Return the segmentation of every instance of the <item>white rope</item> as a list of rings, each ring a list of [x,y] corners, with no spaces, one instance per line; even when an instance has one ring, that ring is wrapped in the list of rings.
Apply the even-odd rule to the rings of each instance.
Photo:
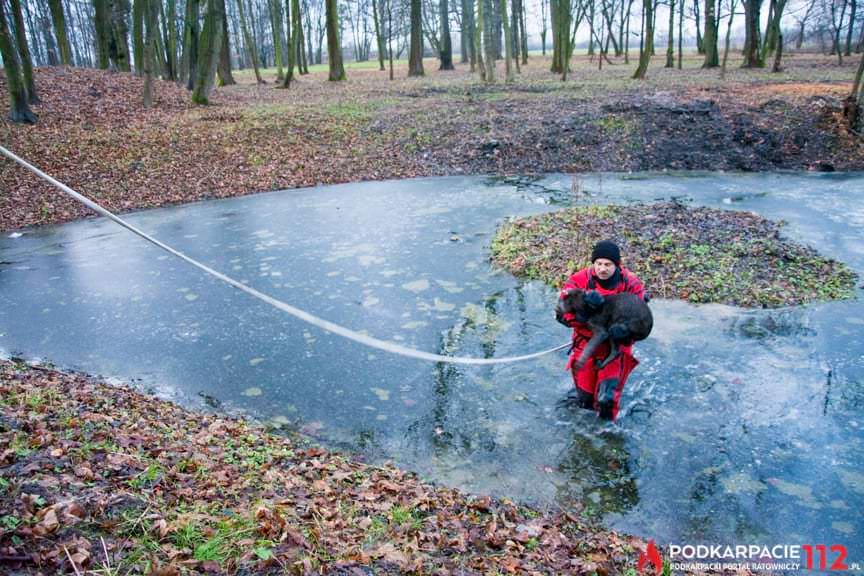
[[[448,356],[420,351],[394,343],[378,339],[349,329],[320,318],[263,293],[209,267],[163,243],[128,223],[93,201],[82,195],[38,169],[0,145],[0,153],[24,167],[92,210],[112,220],[128,230],[176,257],[238,289],[295,317],[325,330],[367,346],[395,354],[427,361],[471,365],[484,365],[519,362],[540,357],[569,347],[571,342],[553,348],[525,355],[496,358],[481,358]]]

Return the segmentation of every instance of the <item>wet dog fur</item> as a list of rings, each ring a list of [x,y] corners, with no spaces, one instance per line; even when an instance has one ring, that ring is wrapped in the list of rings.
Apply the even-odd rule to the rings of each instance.
[[[603,304],[597,309],[589,308],[585,302],[585,291],[580,289],[571,289],[563,299],[562,310],[573,314],[578,318],[585,318],[585,323],[591,328],[593,335],[572,367],[576,371],[580,370],[599,346],[608,339],[610,343],[610,355],[599,364],[598,369],[606,366],[620,354],[620,346],[647,338],[653,327],[653,316],[646,302],[642,298],[631,293],[622,293],[605,296]]]

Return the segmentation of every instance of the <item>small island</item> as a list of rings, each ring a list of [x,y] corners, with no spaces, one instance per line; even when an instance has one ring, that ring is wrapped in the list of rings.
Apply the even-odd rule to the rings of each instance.
[[[675,201],[651,204],[579,206],[555,212],[508,221],[498,229],[491,248],[493,261],[520,278],[537,279],[559,288],[574,270],[587,266],[592,245],[599,240],[611,238],[622,248],[623,265],[639,275],[655,298],[680,299],[695,303],[719,303],[748,308],[773,308],[805,304],[814,301],[848,299],[854,296],[857,275],[844,264],[821,255],[813,248],[795,243],[781,235],[783,222],[774,222],[751,212],[689,206]]]

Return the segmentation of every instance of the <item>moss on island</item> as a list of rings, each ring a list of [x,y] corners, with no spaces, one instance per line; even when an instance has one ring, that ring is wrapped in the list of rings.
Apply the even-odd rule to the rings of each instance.
[[[518,277],[541,280],[558,288],[575,269],[587,266],[593,244],[602,239],[612,238],[621,248],[624,265],[641,277],[654,297],[681,299],[696,303],[720,303],[745,307],[770,308],[802,304],[814,301],[853,298],[857,275],[842,263],[822,256],[813,249],[781,237],[782,222],[775,222],[750,212],[687,206],[677,202],[652,204],[584,206],[510,221],[500,227],[492,243],[492,260]]]

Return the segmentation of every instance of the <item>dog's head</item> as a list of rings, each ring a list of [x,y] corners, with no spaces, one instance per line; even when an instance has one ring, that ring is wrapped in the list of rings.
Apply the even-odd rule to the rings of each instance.
[[[589,310],[585,302],[586,291],[578,288],[571,288],[563,292],[563,296],[562,300],[564,312],[573,314],[578,318],[587,318]]]

